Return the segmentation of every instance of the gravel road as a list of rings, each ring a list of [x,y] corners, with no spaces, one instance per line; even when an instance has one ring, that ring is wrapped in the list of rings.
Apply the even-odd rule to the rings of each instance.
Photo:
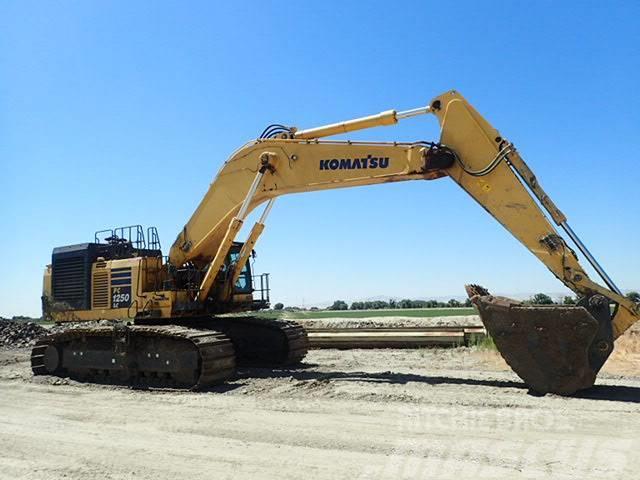
[[[495,352],[471,348],[416,350],[312,350],[301,368],[278,370],[254,369],[241,371],[238,379],[208,392],[140,391],[120,387],[81,385],[69,380],[30,376],[27,349],[0,350],[0,478],[60,479],[226,479],[237,478],[282,479],[525,478],[638,479],[637,452],[640,445],[640,378],[634,375],[640,365],[638,356],[612,359],[595,388],[578,398],[532,396]]]

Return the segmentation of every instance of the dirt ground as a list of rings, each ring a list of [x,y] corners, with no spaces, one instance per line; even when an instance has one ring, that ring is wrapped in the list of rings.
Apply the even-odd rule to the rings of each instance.
[[[142,391],[119,387],[78,384],[69,380],[30,376],[27,349],[0,349],[0,478],[67,479],[204,479],[251,478],[282,479],[525,478],[638,479],[637,452],[640,445],[640,362],[637,336],[620,341],[619,349],[600,376],[596,387],[576,398],[554,396],[536,397],[529,392],[495,352],[473,348],[406,350],[311,350],[302,367],[275,371],[264,369],[242,370],[236,380],[206,392]]]

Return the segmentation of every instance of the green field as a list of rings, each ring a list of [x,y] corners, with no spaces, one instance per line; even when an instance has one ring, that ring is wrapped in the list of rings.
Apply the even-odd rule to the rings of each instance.
[[[392,309],[366,310],[343,310],[333,311],[323,310],[311,311],[277,312],[273,311],[265,312],[261,312],[257,315],[273,318],[302,319],[319,319],[340,317],[341,318],[352,318],[391,317],[405,317],[424,318],[444,316],[453,316],[474,315],[478,312],[473,308],[456,308]]]

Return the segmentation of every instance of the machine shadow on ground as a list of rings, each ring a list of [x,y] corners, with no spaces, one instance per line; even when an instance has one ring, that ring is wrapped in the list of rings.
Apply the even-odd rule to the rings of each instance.
[[[617,385],[595,385],[594,387],[577,393],[574,397],[578,398],[594,400],[603,400],[634,403],[640,403],[640,388]]]
[[[238,369],[238,378],[291,378],[301,381],[324,381],[328,380],[362,382],[398,384],[406,384],[410,382],[417,382],[432,385],[462,385],[504,388],[513,388],[526,390],[528,395],[541,396],[530,390],[523,382],[503,380],[488,380],[443,376],[434,376],[386,371],[382,372],[370,372],[354,371],[350,372],[332,371],[321,372],[309,370],[308,365],[302,365],[295,368],[282,369],[250,368]],[[574,398],[635,403],[640,403],[640,388],[614,385],[597,385],[589,389],[577,393]]]

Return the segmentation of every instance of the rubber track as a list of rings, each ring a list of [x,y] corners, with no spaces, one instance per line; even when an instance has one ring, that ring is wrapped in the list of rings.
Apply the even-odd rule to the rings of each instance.
[[[212,330],[200,330],[177,326],[170,325],[166,326],[127,326],[129,333],[147,337],[178,338],[188,340],[197,348],[200,359],[198,380],[195,384],[185,387],[193,389],[200,389],[220,383],[235,375],[235,354],[233,346],[229,339],[222,333]],[[31,359],[31,365],[34,375],[46,375],[50,374],[44,366],[44,352],[48,345],[57,344],[64,348],[64,343],[87,336],[95,336],[114,337],[114,327],[96,327],[94,328],[73,328],[63,332],[48,335],[38,340],[32,350]],[[130,377],[130,384],[137,385],[146,385],[137,377]],[[174,387],[174,385],[168,380],[166,385],[159,385],[154,381],[154,386]]]

